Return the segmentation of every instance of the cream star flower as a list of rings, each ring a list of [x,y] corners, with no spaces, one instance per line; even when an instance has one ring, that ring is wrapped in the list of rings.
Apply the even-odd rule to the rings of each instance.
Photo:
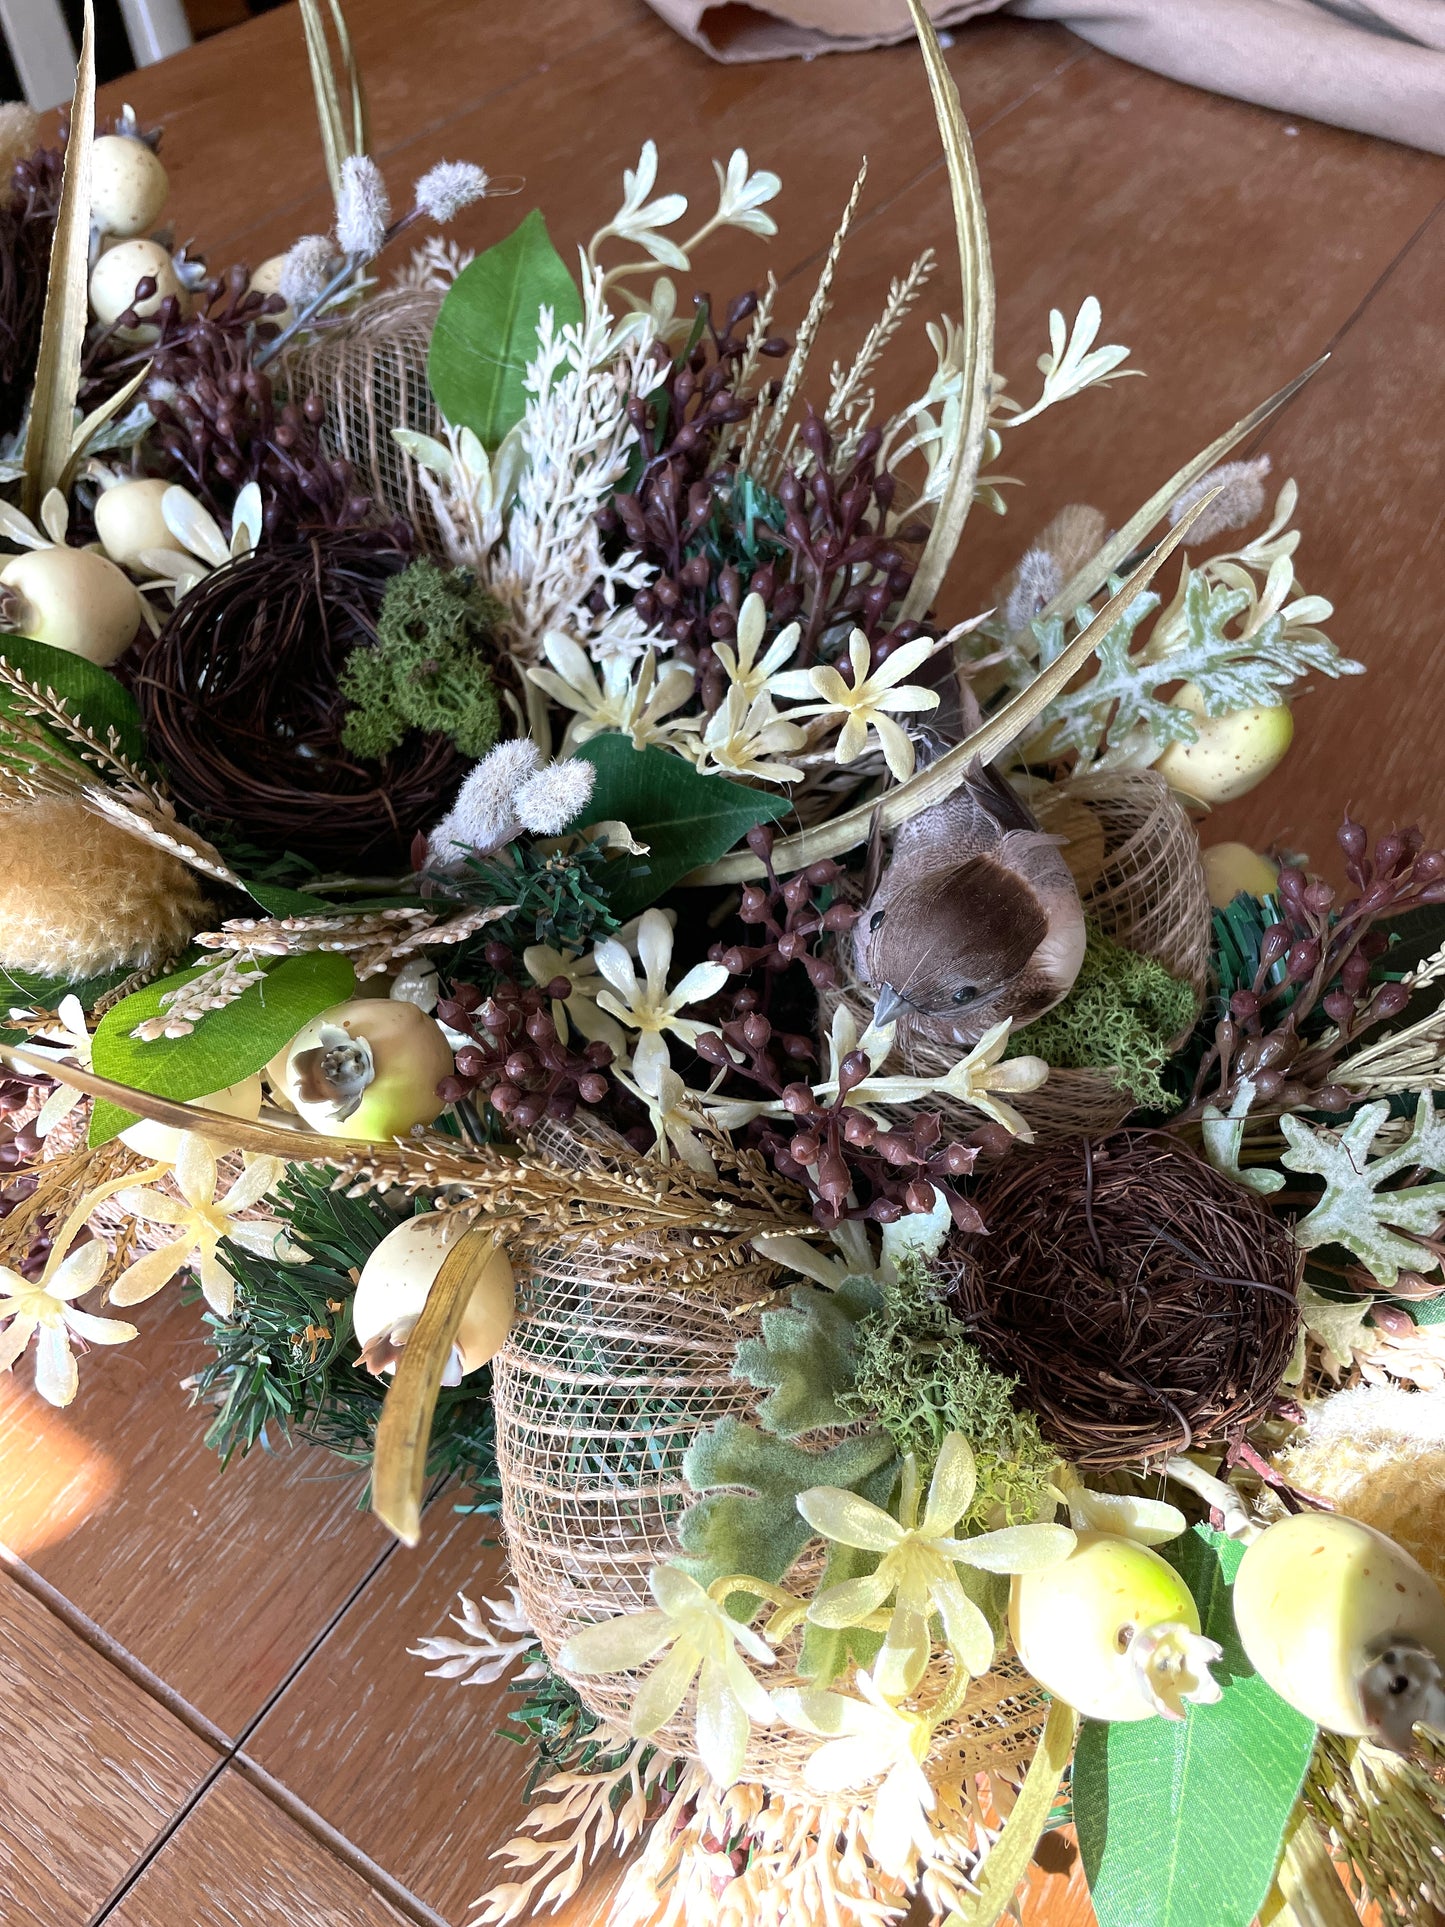
[[[914,746],[903,728],[893,718],[893,713],[933,711],[941,701],[937,692],[903,682],[933,654],[937,644],[926,636],[895,648],[876,669],[870,669],[871,649],[864,632],[854,629],[847,645],[853,681],[847,682],[837,668],[827,664],[774,676],[769,687],[772,694],[793,699],[819,698],[794,714],[826,716],[843,724],[832,754],[839,764],[852,762],[865,751],[869,730],[876,732],[890,771],[900,783],[912,774],[915,764]]]
[[[856,1683],[865,1698],[857,1699],[815,1689],[785,1689],[773,1695],[776,1709],[790,1726],[825,1738],[804,1766],[804,1779],[815,1792],[826,1795],[864,1788],[881,1779],[866,1826],[868,1844],[886,1871],[903,1880],[911,1876],[917,1854],[927,1852],[932,1843],[926,1816],[934,1807],[935,1796],[923,1768],[933,1736],[933,1726],[927,1716],[890,1703],[871,1676],[860,1672]]]
[[[8,1267],[0,1266],[0,1318],[9,1321],[0,1337],[0,1369],[10,1370],[38,1331],[35,1362],[35,1383],[38,1394],[54,1407],[68,1406],[78,1390],[78,1371],[71,1348],[72,1337],[94,1344],[121,1344],[138,1336],[134,1325],[77,1310],[73,1302],[99,1284],[109,1255],[105,1244],[97,1240],[73,1248],[63,1259],[51,1258],[38,1282],[32,1282]]]
[[[213,1147],[200,1135],[190,1132],[181,1135],[173,1172],[181,1197],[150,1187],[120,1191],[119,1201],[131,1214],[149,1222],[176,1227],[177,1235],[170,1243],[144,1254],[123,1272],[110,1291],[110,1302],[124,1306],[143,1302],[158,1292],[187,1264],[193,1264],[207,1302],[220,1316],[229,1317],[234,1305],[234,1281],[217,1256],[222,1238],[261,1256],[285,1255],[283,1226],[275,1220],[242,1220],[239,1215],[260,1201],[284,1175],[284,1160],[269,1156],[255,1157],[223,1198],[216,1198],[218,1171]]]
[[[665,1654],[636,1692],[630,1722],[630,1733],[641,1740],[653,1735],[677,1713],[699,1673],[695,1731],[698,1756],[721,1788],[733,1785],[742,1771],[750,1724],[769,1725],[775,1717],[771,1699],[744,1661],[744,1653],[763,1666],[772,1664],[776,1656],[761,1635],[735,1619],[693,1579],[673,1566],[654,1567],[649,1583],[658,1608],[627,1614],[581,1628],[564,1643],[557,1657],[562,1668],[584,1675],[634,1671]]]
[[[1013,1021],[1007,1018],[989,1029],[971,1051],[941,1077],[869,1076],[849,1093],[848,1101],[862,1105],[872,1103],[895,1107],[942,1095],[976,1108],[1027,1143],[1032,1140],[1032,1132],[1023,1116],[1007,1102],[1004,1094],[1026,1093],[1043,1085],[1050,1071],[1044,1059],[1030,1055],[1004,1060]],[[872,1065],[883,1061],[873,1056],[870,1043],[886,1036],[891,1044],[893,1027],[869,1028],[859,1046],[848,1043],[839,1051],[837,1016],[851,1026],[852,1020],[841,1007],[835,1018],[833,1086],[836,1090],[836,1064],[847,1051],[858,1046],[868,1051]]]
[[[773,755],[791,753],[807,746],[807,731],[781,716],[766,693],[750,698],[743,687],[734,684],[708,722],[701,739],[698,767],[704,774],[714,770],[735,777],[749,777],[757,781],[783,784],[801,780],[803,770],[791,765],[768,761]]]
[[[625,1052],[626,1036],[616,1021],[598,1008],[595,997],[603,986],[592,952],[584,956],[543,945],[535,945],[523,950],[523,966],[539,989],[563,978],[572,986],[566,999],[553,998],[550,1011],[562,1043],[567,1043],[570,1029],[574,1027],[586,1040],[606,1042],[618,1056]]]
[[[650,1081],[671,1064],[664,1034],[669,1032],[692,1044],[704,1026],[698,1021],[681,1018],[678,1014],[686,1005],[700,1003],[719,992],[729,976],[722,964],[700,963],[688,971],[670,991],[666,985],[673,947],[673,929],[661,911],[649,910],[642,915],[638,928],[638,954],[645,976],[640,984],[633,961],[624,946],[613,937],[597,945],[593,954],[596,967],[611,988],[598,992],[597,1005],[630,1030],[642,1033],[633,1053],[633,1074],[641,1081]]]
[[[640,1075],[635,1081],[619,1070],[614,1073],[622,1084],[633,1092],[647,1107],[655,1135],[655,1152],[663,1164],[670,1163],[673,1151],[691,1168],[712,1177],[717,1175],[715,1162],[697,1134],[697,1129],[704,1121],[704,1115],[681,1077],[669,1066],[649,1073],[646,1082]]]
[[[743,600],[736,626],[736,647],[721,641],[713,643],[714,652],[726,671],[730,684],[743,692],[750,701],[768,691],[771,680],[796,651],[801,634],[800,624],[792,623],[779,632],[760,659],[758,654],[766,629],[767,611],[761,595],[752,592]]]
[[[607,730],[629,734],[636,748],[663,741],[684,724],[663,722],[691,698],[695,684],[694,672],[678,662],[668,662],[659,673],[654,649],[646,650],[634,681],[628,661],[612,656],[602,663],[600,684],[592,661],[579,643],[557,631],[550,631],[543,637],[543,651],[552,668],[528,667],[525,674],[556,703],[574,713],[564,743],[569,748]]]
[[[78,997],[71,993],[62,998],[57,1008],[58,1025],[36,1033],[39,1043],[33,1040],[25,1046],[31,1055],[70,1062],[87,1071],[91,1068],[92,1040],[88,1030],[85,1013]],[[83,1099],[84,1093],[60,1083],[46,1100],[36,1118],[34,1128],[37,1136],[43,1137]]]
[[[931,1647],[929,1619],[936,1611],[955,1663],[977,1678],[994,1662],[994,1637],[986,1617],[966,1593],[955,1569],[959,1563],[999,1574],[1041,1570],[1062,1561],[1075,1546],[1075,1534],[1067,1527],[1045,1524],[1014,1527],[960,1539],[950,1535],[969,1508],[977,1486],[973,1449],[960,1432],[945,1438],[930,1484],[923,1519],[918,1520],[919,1484],[916,1458],[910,1453],[904,1460],[898,1519],[857,1494],[835,1487],[814,1487],[797,1495],[798,1510],[814,1529],[833,1542],[882,1554],[873,1573],[823,1589],[808,1608],[809,1621],[834,1629],[862,1624],[893,1599],[884,1643],[872,1672],[881,1691],[891,1698],[903,1698],[917,1687],[926,1669]]]

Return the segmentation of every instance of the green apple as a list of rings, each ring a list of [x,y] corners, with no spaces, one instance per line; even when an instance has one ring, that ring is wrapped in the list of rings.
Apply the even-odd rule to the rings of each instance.
[[[1400,1545],[1361,1521],[1339,1513],[1302,1512],[1271,1525],[1247,1549],[1234,1584],[1235,1626],[1252,1665],[1278,1694],[1326,1731],[1369,1739],[1400,1753],[1410,1751],[1414,1723],[1445,1727],[1445,1600],[1432,1577]]]
[[[1208,1668],[1221,1649],[1201,1636],[1197,1605],[1179,1572],[1150,1547],[1111,1533],[1080,1531],[1074,1551],[1059,1564],[1013,1578],[1009,1626],[1020,1660],[1041,1685],[1091,1719],[1135,1722],[1158,1714],[1182,1719],[1186,1700],[1203,1704],[1221,1696]]]
[[[287,1049],[280,1085],[290,1103],[311,1128],[330,1137],[389,1142],[435,1120],[445,1106],[435,1087],[454,1070],[454,1057],[437,1022],[413,1004],[381,998],[356,998],[322,1012],[300,1031]]]

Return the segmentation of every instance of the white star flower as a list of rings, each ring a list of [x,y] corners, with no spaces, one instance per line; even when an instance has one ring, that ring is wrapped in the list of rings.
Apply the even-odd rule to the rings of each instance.
[[[218,1170],[213,1147],[197,1133],[181,1135],[173,1172],[181,1197],[149,1187],[121,1190],[118,1200],[131,1214],[150,1222],[176,1227],[177,1235],[170,1243],[142,1255],[122,1273],[110,1291],[110,1302],[127,1306],[145,1301],[163,1288],[186,1263],[193,1263],[207,1303],[223,1318],[232,1314],[235,1283],[219,1259],[218,1246],[223,1238],[261,1256],[287,1256],[282,1225],[274,1220],[242,1220],[240,1214],[259,1202],[285,1174],[284,1160],[269,1156],[255,1157],[223,1198],[216,1198]]]
[[[836,763],[849,764],[864,752],[870,729],[876,733],[890,771],[900,783],[912,774],[916,760],[913,743],[892,713],[920,713],[935,710],[941,700],[937,691],[903,683],[905,677],[923,665],[938,647],[933,638],[922,637],[893,649],[877,669],[871,668],[872,653],[864,632],[854,629],[847,648],[852,672],[851,683],[831,664],[787,672],[771,679],[771,694],[792,699],[817,698],[795,714],[823,716],[843,724],[833,752]]]
[[[552,668],[529,667],[525,674],[556,703],[574,713],[565,738],[568,749],[606,730],[628,734],[638,749],[662,741],[683,724],[664,722],[694,694],[695,673],[681,663],[669,662],[658,672],[655,651],[648,648],[633,680],[629,663],[615,655],[602,663],[600,683],[593,662],[579,643],[557,631],[548,631],[543,640],[543,651]]]
[[[32,1282],[8,1267],[0,1266],[0,1319],[9,1320],[0,1336],[0,1369],[10,1370],[38,1331],[35,1362],[35,1383],[38,1394],[54,1407],[65,1407],[74,1400],[78,1387],[78,1371],[71,1348],[72,1337],[89,1343],[111,1345],[127,1342],[138,1335],[134,1325],[77,1310],[73,1302],[99,1284],[109,1255],[105,1244],[97,1240],[75,1247],[61,1260],[51,1259],[38,1282]]]
[[[673,950],[673,930],[662,912],[650,909],[639,919],[637,948],[644,975],[641,983],[628,950],[613,937],[595,946],[595,966],[610,987],[598,992],[597,1005],[629,1029],[642,1033],[633,1054],[633,1074],[641,1081],[650,1081],[671,1064],[664,1033],[669,1032],[692,1044],[705,1026],[678,1014],[686,1005],[699,1003],[716,994],[726,982],[729,974],[721,964],[703,962],[692,967],[670,991],[666,983]]]
[[[26,1048],[30,1055],[70,1062],[85,1070],[90,1070],[92,1045],[83,1008],[75,994],[66,994],[57,1007],[58,1025],[35,1034],[42,1043],[31,1041]],[[36,1118],[34,1128],[37,1136],[43,1137],[83,1099],[84,1093],[60,1083],[46,1100]]]
[[[778,633],[759,661],[758,654],[766,630],[767,610],[761,596],[752,592],[743,601],[736,623],[736,648],[725,642],[714,642],[714,652],[722,664],[733,687],[742,689],[750,699],[765,693],[771,680],[796,651],[801,633],[800,624],[792,623]]]
[[[807,746],[807,731],[779,715],[767,693],[750,698],[743,687],[735,684],[709,720],[701,739],[699,769],[706,773],[714,769],[732,777],[750,777],[757,781],[783,784],[802,780],[801,768],[768,760],[775,755],[792,753]]]

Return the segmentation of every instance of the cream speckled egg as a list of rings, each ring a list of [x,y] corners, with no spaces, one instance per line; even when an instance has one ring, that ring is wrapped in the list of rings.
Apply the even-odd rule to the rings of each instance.
[[[97,533],[108,556],[122,567],[142,572],[141,555],[148,551],[164,550],[184,555],[185,551],[165,522],[161,503],[171,483],[163,479],[144,478],[125,481],[103,491],[96,501],[94,516]]]
[[[155,314],[165,296],[181,296],[183,291],[169,252],[157,242],[147,239],[127,240],[101,254],[92,272],[89,287],[90,305],[97,320],[108,325],[132,306],[137,285],[148,276],[156,281],[156,293],[136,306],[137,315],[143,319]]]
[[[147,144],[132,137],[110,134],[96,138],[91,149],[91,220],[102,233],[126,238],[143,234],[155,224],[163,209],[168,194],[168,177],[162,162]]]
[[[375,1370],[390,1373],[423,1308],[447,1252],[469,1223],[457,1213],[431,1213],[411,1218],[389,1232],[365,1262],[353,1302],[353,1328],[358,1343],[373,1354]],[[443,1381],[453,1383],[488,1362],[505,1340],[515,1312],[515,1286],[511,1263],[504,1249],[497,1245],[477,1277],[454,1344],[451,1366]]]

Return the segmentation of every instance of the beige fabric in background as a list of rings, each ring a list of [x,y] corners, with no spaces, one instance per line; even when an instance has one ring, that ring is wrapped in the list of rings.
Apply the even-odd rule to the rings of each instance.
[[[1008,10],[1028,18],[1057,20],[1111,53],[1188,84],[1445,154],[1445,0],[1013,0]],[[738,62],[859,49],[902,40],[911,32],[905,0],[649,0],[654,9],[677,30],[719,60]],[[928,11],[940,27],[955,27],[978,15],[1001,10],[1005,0],[928,0]]]

